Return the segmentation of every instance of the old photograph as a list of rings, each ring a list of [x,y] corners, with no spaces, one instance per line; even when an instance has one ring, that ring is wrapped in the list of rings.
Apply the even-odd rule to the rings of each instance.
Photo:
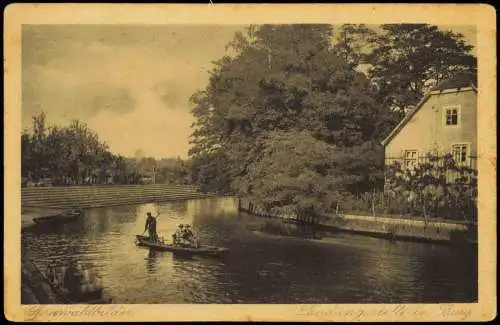
[[[22,24],[21,29],[21,80],[20,179],[21,228],[20,305],[213,304],[478,304],[478,204],[479,156],[478,94],[488,87],[478,81],[477,27],[471,24],[393,23],[332,23],[192,24]]]

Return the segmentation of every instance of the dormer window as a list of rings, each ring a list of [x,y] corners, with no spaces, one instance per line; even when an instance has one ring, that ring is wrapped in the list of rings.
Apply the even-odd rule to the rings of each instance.
[[[460,123],[460,106],[448,106],[443,108],[443,117],[445,126],[458,126]]]

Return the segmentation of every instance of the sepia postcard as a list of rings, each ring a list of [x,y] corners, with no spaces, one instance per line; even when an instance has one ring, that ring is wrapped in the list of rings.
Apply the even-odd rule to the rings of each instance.
[[[4,10],[4,157],[4,297],[6,318],[12,321],[485,321],[496,317],[496,24],[494,7],[478,4],[366,4],[224,5],[211,2],[204,4],[11,4]]]

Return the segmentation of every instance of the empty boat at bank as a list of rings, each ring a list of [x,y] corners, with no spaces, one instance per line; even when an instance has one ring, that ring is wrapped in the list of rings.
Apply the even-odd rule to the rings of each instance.
[[[146,247],[157,250],[166,251],[170,251],[175,253],[196,254],[208,256],[223,256],[228,250],[227,248],[201,245],[198,247],[194,247],[175,245],[170,244],[162,242],[156,242],[150,241],[149,237],[140,235],[136,235],[136,245]]]
[[[81,210],[70,210],[72,211],[63,212],[53,215],[38,217],[33,218],[33,222],[39,225],[51,224],[58,223],[56,224],[63,223],[71,222],[75,221],[81,216],[82,212]]]

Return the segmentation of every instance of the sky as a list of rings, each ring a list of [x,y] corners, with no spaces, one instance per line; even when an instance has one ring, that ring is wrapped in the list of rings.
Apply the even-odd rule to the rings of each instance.
[[[111,151],[126,156],[133,156],[139,151],[144,155],[157,158],[176,157],[187,158],[191,125],[194,121],[190,111],[189,97],[197,90],[205,88],[214,61],[226,54],[226,46],[232,39],[235,32],[243,30],[245,26],[229,25],[80,25],[23,25],[22,38],[22,128],[31,128],[31,117],[42,110],[46,113],[49,124],[68,125],[74,118],[83,121],[107,143]],[[476,45],[474,28],[443,26],[443,28],[462,33],[470,44]]]

